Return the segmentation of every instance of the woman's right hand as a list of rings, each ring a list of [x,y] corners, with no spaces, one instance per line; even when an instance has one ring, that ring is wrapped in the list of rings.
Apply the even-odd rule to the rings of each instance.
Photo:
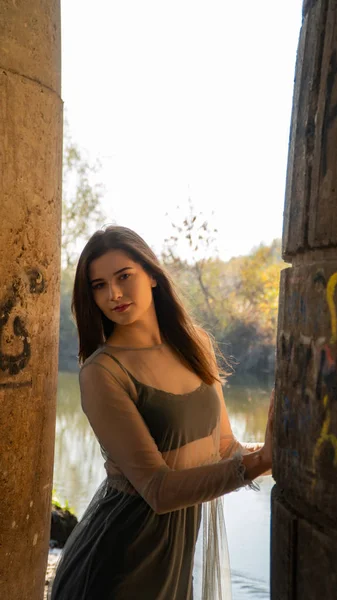
[[[268,415],[268,419],[266,429],[264,446],[261,449],[261,453],[263,457],[263,462],[271,468],[272,464],[272,454],[273,436],[274,414],[274,402],[275,390],[273,389],[271,394]]]

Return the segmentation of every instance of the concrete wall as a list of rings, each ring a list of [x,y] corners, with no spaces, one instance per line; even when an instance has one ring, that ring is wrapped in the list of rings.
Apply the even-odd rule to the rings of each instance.
[[[337,596],[337,292],[337,0],[312,0],[304,3],[303,12],[304,17],[298,49],[288,166],[283,243],[284,258],[293,264],[282,273],[281,282],[277,353],[276,394],[276,440],[274,456],[274,475],[276,482],[272,497],[272,569],[271,576],[272,600],[333,600]]]
[[[0,597],[12,600],[37,600],[43,598],[44,575],[48,549],[53,466],[56,394],[59,304],[62,136],[62,103],[60,97],[60,0],[1,0],[0,7],[0,290]]]

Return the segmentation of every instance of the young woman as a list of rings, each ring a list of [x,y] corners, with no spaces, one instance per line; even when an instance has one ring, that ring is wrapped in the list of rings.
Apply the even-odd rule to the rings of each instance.
[[[87,243],[79,259],[74,285],[73,304],[79,335],[79,344],[81,404],[101,447],[107,475],[64,548],[49,596],[52,600],[226,600],[231,597],[221,496],[246,485],[271,467],[273,406],[271,401],[265,444],[250,445],[240,444],[233,435],[228,418],[215,357],[209,336],[194,324],[179,299],[170,278],[148,245],[135,233],[127,228],[114,226],[96,232]]]

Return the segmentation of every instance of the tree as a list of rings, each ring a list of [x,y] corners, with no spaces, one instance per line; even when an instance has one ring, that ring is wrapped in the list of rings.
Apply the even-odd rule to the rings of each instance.
[[[236,291],[236,299],[238,311],[241,316],[241,320],[254,325],[259,336],[268,344],[275,344],[276,340],[276,336],[279,284],[280,272],[286,265],[281,258],[281,249],[280,240],[274,240],[270,246],[267,246],[262,244],[252,252],[249,256],[243,257],[242,263],[240,267],[240,283]]]
[[[76,370],[77,366],[78,341],[76,327],[71,314],[71,301],[75,264],[78,252],[78,243],[88,238],[93,231],[101,226],[105,218],[100,205],[103,191],[101,185],[95,182],[95,175],[100,167],[98,162],[92,165],[83,157],[83,153],[70,137],[67,121],[65,127],[63,165],[62,231],[62,262],[61,285],[60,324],[59,362],[59,370]]]
[[[181,239],[186,240],[190,256],[188,264],[194,276],[194,290],[196,282],[202,297],[203,308],[200,307],[204,317],[210,326],[215,327],[218,321],[214,309],[214,304],[215,300],[206,279],[206,274],[207,268],[212,260],[212,256],[217,252],[216,247],[216,238],[217,230],[209,225],[208,221],[204,219],[202,213],[196,214],[195,209],[189,198],[189,214],[183,219],[181,224],[171,223],[174,232],[170,237],[165,239],[165,244],[162,256],[162,260],[167,267],[177,275],[187,265],[187,261],[182,261],[177,252],[177,244]]]
[[[89,237],[93,230],[101,226],[104,220],[104,216],[100,204],[103,193],[102,185],[94,182],[95,176],[100,167],[98,160],[94,165],[90,164],[78,147],[71,139],[67,122],[65,123],[63,166],[63,187],[62,210],[62,265],[66,268],[72,268],[76,260],[78,242]]]
[[[249,371],[272,372],[275,357],[275,347],[280,271],[285,265],[282,260],[280,240],[274,240],[270,246],[261,244],[247,256],[235,257],[226,262],[217,258],[215,230],[211,228],[200,212],[197,215],[190,201],[189,215],[179,223],[172,223],[173,233],[165,242],[162,259],[181,289],[197,322],[208,329],[214,336],[223,349],[225,355],[233,355],[237,363],[236,371]],[[183,260],[178,254],[183,242],[188,245],[189,257]]]

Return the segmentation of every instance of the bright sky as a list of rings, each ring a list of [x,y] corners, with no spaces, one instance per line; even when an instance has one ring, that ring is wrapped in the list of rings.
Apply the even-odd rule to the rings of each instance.
[[[135,229],[159,253],[164,238],[170,234],[170,219],[164,216],[168,212],[175,219],[177,205],[181,207],[179,214],[186,215],[189,196],[197,209],[217,225],[219,254],[225,260],[234,255],[248,253],[253,246],[281,236],[288,143],[296,52],[301,19],[302,0],[165,0],[62,0],[63,84],[62,94],[73,140],[88,153],[92,161],[99,157],[103,165],[99,176],[105,188],[103,207],[110,221]]]

